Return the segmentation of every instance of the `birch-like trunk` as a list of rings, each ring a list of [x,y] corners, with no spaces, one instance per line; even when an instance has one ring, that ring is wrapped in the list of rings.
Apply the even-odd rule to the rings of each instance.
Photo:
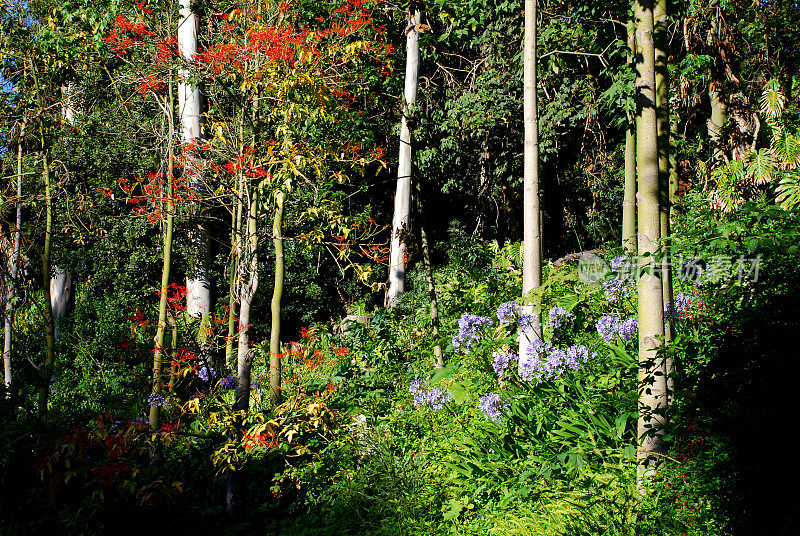
[[[260,210],[260,202],[258,189],[254,188],[249,197],[250,201],[246,225],[246,235],[240,248],[241,256],[239,260],[239,301],[240,305],[239,314],[239,329],[237,355],[237,370],[238,382],[236,390],[236,396],[235,409],[247,411],[249,407],[251,386],[251,372],[254,353],[251,347],[249,334],[252,303],[259,284],[258,263],[258,243],[257,222]]]
[[[524,170],[523,223],[523,271],[522,294],[527,299],[533,290],[541,287],[542,271],[542,247],[540,201],[539,158],[537,76],[536,46],[537,42],[537,9],[536,0],[526,0],[523,57],[524,80]],[[539,305],[535,299],[533,305],[524,307],[525,314],[535,314],[536,320],[527,333],[521,333],[519,339],[520,343],[519,354],[521,363],[527,356],[527,346],[530,341],[541,338],[541,323],[538,315]]]
[[[204,317],[211,309],[211,286],[208,274],[209,258],[209,232],[206,225],[197,222],[189,232],[189,238],[193,248],[193,258],[190,264],[190,273],[186,278],[186,286],[187,314],[193,317]],[[181,126],[181,140],[184,145],[191,147],[196,145],[200,138],[201,97],[199,87],[189,83],[190,71],[186,68],[178,70],[178,101]],[[178,30],[178,47],[183,61],[189,64],[194,62],[197,51],[197,35],[199,23],[198,15],[191,11],[191,0],[180,0],[181,9]],[[204,192],[203,179],[193,156],[189,154],[185,161],[184,173],[194,191],[200,193]]]
[[[153,366],[152,393],[163,396],[163,369],[164,343],[167,324],[167,298],[171,267],[171,258],[173,242],[174,214],[175,210],[173,196],[173,180],[174,154],[172,142],[174,134],[173,119],[170,113],[167,118],[169,123],[168,134],[168,159],[165,174],[167,181],[167,194],[165,218],[166,219],[163,240],[162,276],[160,288],[159,312],[154,351]],[[149,421],[151,429],[156,430],[160,425],[160,410],[158,405],[151,405],[149,415]],[[167,110],[172,110],[173,104],[172,88],[170,83],[169,95],[165,99],[165,106]]]
[[[657,133],[659,176],[660,216],[660,233],[662,241],[663,253],[661,270],[662,298],[667,310],[671,311],[673,299],[673,284],[671,264],[671,254],[669,242],[664,240],[670,238],[671,232],[672,198],[670,184],[670,145],[669,92],[668,52],[669,42],[668,29],[667,0],[656,0],[654,7],[655,84],[657,119]],[[668,404],[672,383],[670,376],[672,369],[672,358],[666,355],[664,365],[666,396],[665,404]],[[664,317],[664,345],[670,346],[673,336],[672,313]]]
[[[622,245],[626,253],[630,256],[635,255],[637,249],[636,234],[636,153],[635,114],[629,111],[627,119],[625,155],[625,168],[622,225]],[[633,63],[635,44],[635,23],[631,20],[627,26],[627,42],[629,49],[628,60],[629,64]]]
[[[275,253],[274,281],[273,294],[271,302],[270,362],[269,373],[270,390],[269,395],[271,405],[274,409],[280,403],[281,376],[280,353],[281,303],[284,283],[285,265],[282,229],[284,210],[285,194],[282,190],[275,195],[275,210],[272,230]]]
[[[49,280],[51,271],[51,250],[53,219],[51,179],[50,175],[49,158],[46,148],[43,157],[43,178],[45,189],[45,208],[46,214],[45,239],[42,257],[42,270],[45,295],[44,300],[45,323],[44,327],[45,333],[46,353],[44,365],[41,370],[42,374],[42,383],[39,390],[38,413],[40,421],[46,420],[49,391],[55,358],[55,339]],[[42,146],[44,147],[44,135],[42,135]]]
[[[404,291],[405,275],[405,260],[406,246],[404,242],[404,235],[410,224],[412,166],[411,135],[409,122],[417,95],[419,56],[419,26],[421,22],[421,13],[415,10],[410,16],[406,45],[407,55],[399,153],[398,176],[395,196],[389,271],[389,285],[387,293],[387,306],[394,307]]]
[[[636,122],[638,193],[638,239],[640,275],[638,285],[639,337],[638,411],[639,415],[637,430],[639,442],[637,477],[641,478],[652,471],[658,460],[657,454],[663,450],[662,439],[666,401],[665,363],[660,352],[664,331],[662,283],[658,273],[659,264],[654,255],[659,243],[661,229],[659,201],[659,163],[658,152],[654,31],[654,16],[652,4],[645,5],[638,0],[635,6],[637,61],[637,118]]]
[[[16,292],[21,252],[22,200],[22,181],[23,141],[25,136],[26,124],[23,120],[20,129],[18,143],[16,189],[16,227],[14,231],[14,243],[10,271],[10,284],[6,291],[4,330],[4,348],[3,352],[4,368],[4,379],[7,396],[10,396],[13,376],[12,365],[12,350],[14,311],[15,307],[14,300]]]

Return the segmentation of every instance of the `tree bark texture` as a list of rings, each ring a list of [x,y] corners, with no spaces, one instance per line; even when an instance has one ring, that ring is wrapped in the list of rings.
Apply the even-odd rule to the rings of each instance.
[[[542,250],[540,198],[537,77],[537,59],[536,55],[537,33],[537,11],[536,0],[525,0],[525,9],[524,46],[523,50],[524,90],[523,114],[524,124],[524,182],[523,205],[523,270],[522,293],[524,298],[528,297],[533,289],[541,287],[542,271]],[[541,327],[538,314],[539,304],[535,303],[524,311],[528,314],[534,314],[536,319],[529,334],[534,338],[541,338]],[[519,349],[520,361],[526,359],[530,336],[519,336]]]
[[[407,50],[404,96],[401,125],[397,183],[395,197],[389,265],[389,284],[387,294],[387,306],[395,307],[404,291],[406,246],[404,242],[404,236],[407,232],[410,222],[412,166],[411,128],[409,124],[417,94],[419,59],[419,30],[418,26],[421,22],[421,15],[418,10],[410,15],[406,46]]]
[[[21,125],[18,140],[16,190],[16,226],[14,230],[14,240],[13,251],[10,264],[10,283],[6,289],[5,304],[3,361],[4,361],[4,379],[7,395],[9,395],[13,378],[12,359],[13,326],[15,305],[13,300],[16,295],[18,283],[19,267],[21,255],[21,230],[23,214],[22,209],[22,177],[23,143],[26,127],[24,120]]]
[[[235,409],[247,411],[249,407],[251,385],[251,372],[254,352],[250,346],[249,332],[250,328],[251,306],[259,284],[258,263],[258,257],[257,253],[259,242],[257,230],[257,222],[260,211],[260,202],[258,189],[254,189],[250,196],[249,208],[246,225],[246,235],[240,250],[239,269],[239,330],[237,354],[237,370],[238,382],[236,390],[236,398]]]
[[[636,149],[635,122],[635,117],[633,113],[629,113],[627,119],[625,154],[625,168],[622,225],[622,245],[626,253],[631,256],[635,254],[637,249],[636,236]],[[631,20],[627,26],[627,43],[630,50],[628,57],[629,63],[633,63],[635,44],[635,23]]]
[[[281,313],[281,302],[283,291],[285,270],[284,247],[282,234],[285,194],[282,190],[275,195],[275,211],[273,221],[273,242],[275,253],[274,281],[273,294],[271,302],[271,319],[269,376],[270,388],[269,395],[271,406],[276,407],[280,401],[281,377],[280,348]]]
[[[209,259],[209,232],[206,225],[197,222],[189,232],[189,237],[194,253],[186,280],[187,314],[193,317],[204,317],[211,309],[211,286],[208,273]],[[181,127],[181,141],[187,148],[196,145],[200,138],[201,96],[197,84],[192,85],[189,80],[191,74],[188,69],[179,69],[178,74],[178,102]],[[199,23],[198,15],[191,11],[191,0],[180,0],[181,9],[178,30],[178,46],[182,59],[188,64],[194,62],[197,51],[197,34]],[[201,193],[205,190],[202,176],[190,151],[185,160],[184,172],[193,190]]]
[[[638,192],[638,240],[640,277],[638,283],[639,331],[639,400],[638,404],[639,414],[637,433],[640,442],[637,475],[640,479],[653,469],[658,460],[657,454],[663,450],[662,436],[664,423],[663,412],[666,408],[665,362],[659,351],[664,334],[663,301],[663,288],[658,272],[658,263],[654,255],[660,239],[659,170],[657,123],[654,30],[653,9],[638,0],[635,6],[637,58],[637,119],[636,123]]]
[[[52,192],[49,162],[49,155],[45,149],[43,157],[43,177],[45,188],[45,201],[46,219],[44,247],[42,257],[42,266],[43,284],[45,293],[44,300],[45,323],[44,328],[45,332],[46,354],[44,365],[42,369],[42,382],[39,392],[38,414],[41,421],[46,420],[49,391],[55,358],[55,339],[49,280],[51,272],[51,248],[53,223]],[[41,143],[44,147],[44,138]]]

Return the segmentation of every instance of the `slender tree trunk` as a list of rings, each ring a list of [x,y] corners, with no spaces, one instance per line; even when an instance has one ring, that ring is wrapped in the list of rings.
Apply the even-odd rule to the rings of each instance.
[[[239,261],[240,266],[245,265],[246,269],[240,269],[240,301],[237,361],[237,371],[238,381],[235,408],[246,412],[249,408],[251,385],[251,372],[254,353],[250,345],[249,333],[250,329],[251,307],[259,284],[258,265],[258,243],[257,222],[260,209],[260,202],[258,189],[254,188],[250,197],[249,209],[247,218],[245,243],[239,251],[243,250],[243,257]]]
[[[409,123],[417,93],[419,58],[419,49],[418,45],[419,31],[417,25],[421,24],[421,13],[417,11],[410,14],[410,18],[406,44],[407,54],[404,95],[400,139],[397,188],[395,196],[389,271],[389,286],[387,294],[387,307],[394,307],[404,291],[405,275],[405,260],[406,246],[404,242],[404,235],[410,224],[411,189],[412,171],[411,131]]]
[[[630,257],[636,253],[637,246],[636,239],[636,153],[635,118],[634,113],[628,113],[627,120],[625,154],[625,170],[622,227],[622,245],[625,251]],[[630,52],[628,56],[628,62],[633,63],[633,52],[635,48],[635,23],[631,20],[627,26],[628,37],[627,41]]]
[[[174,159],[173,142],[174,132],[173,121],[171,115],[166,118],[169,122],[168,159],[165,175],[167,180],[166,223],[163,239],[163,250],[162,275],[160,289],[158,324],[155,339],[153,366],[153,376],[152,393],[163,396],[163,359],[165,348],[164,344],[167,321],[167,298],[171,267],[171,258],[173,242],[174,214],[173,185]],[[150,427],[155,430],[160,426],[160,414],[159,405],[151,405],[149,419]],[[165,107],[171,111],[173,105],[172,88],[170,83],[169,95],[165,100]]]
[[[667,59],[668,55],[668,29],[667,0],[657,0],[654,6],[654,19],[655,69],[657,122],[660,210],[660,232],[662,240],[668,239],[671,233],[670,228],[670,221],[672,209],[670,194],[670,133],[669,110],[669,83]],[[663,245],[662,280],[662,292],[664,302],[669,309],[672,304],[672,284],[670,246],[666,241]],[[673,328],[671,321],[672,316],[668,314],[665,318],[665,336],[664,340],[666,345],[671,344]]]
[[[209,261],[209,232],[206,224],[196,223],[189,232],[189,238],[192,245],[193,255],[191,259],[190,272],[186,277],[187,301],[187,315],[194,317],[203,317],[208,314],[211,308],[211,286],[208,273]],[[178,72],[178,100],[182,143],[188,148],[196,145],[200,138],[201,97],[199,87],[189,83],[190,71],[181,68]],[[197,51],[197,34],[199,23],[198,15],[191,11],[191,0],[180,0],[181,9],[178,30],[178,43],[180,54],[185,62],[193,64]],[[191,186],[195,192],[201,193],[205,191],[203,179],[190,149],[190,153],[186,159],[184,171]]]
[[[707,122],[707,130],[713,153],[713,159],[717,165],[722,164],[726,158],[721,142],[721,135],[722,129],[727,117],[727,105],[721,95],[722,89],[722,85],[721,76],[717,75],[712,77],[708,88],[708,92],[711,108],[711,115]],[[712,12],[711,27],[707,41],[710,46],[717,44],[719,40],[719,4],[718,0],[711,0],[710,7]]]
[[[46,353],[45,362],[42,368],[42,383],[40,387],[38,412],[40,421],[46,420],[49,389],[55,358],[55,340],[52,308],[49,283],[51,268],[51,249],[53,218],[52,203],[52,194],[50,178],[49,156],[46,149],[44,149],[43,164],[43,177],[45,188],[45,200],[46,220],[44,248],[42,258],[42,267],[43,283],[45,294],[44,298],[45,318],[45,331]],[[44,136],[42,136],[42,144],[44,148]]]
[[[421,185],[418,180],[416,184],[417,196],[417,204],[420,223],[420,238],[423,262],[425,270],[430,302],[430,313],[432,328],[432,335],[435,341],[433,349],[434,357],[434,364],[436,368],[443,368],[443,352],[439,340],[439,333],[438,329],[440,324],[438,309],[438,302],[430,254],[430,248],[426,230],[427,228],[427,220],[422,199]]]
[[[542,271],[542,248],[540,200],[539,155],[538,124],[537,64],[536,50],[537,46],[537,9],[536,0],[525,0],[525,19],[523,61],[524,73],[524,160],[523,233],[524,237],[522,294],[525,299],[529,298],[533,290],[541,287]],[[520,361],[527,359],[527,347],[530,340],[542,338],[541,323],[538,314],[540,306],[536,298],[532,305],[523,307],[526,314],[535,314],[536,319],[528,332],[520,334]]]
[[[280,350],[281,306],[281,300],[283,292],[285,266],[282,230],[285,195],[284,191],[278,191],[275,197],[275,211],[273,221],[273,243],[275,251],[275,265],[273,294],[271,304],[270,362],[269,378],[270,384],[269,397],[272,408],[276,407],[280,401],[281,375]]]
[[[16,295],[21,249],[22,203],[22,183],[23,143],[26,127],[26,121],[22,121],[18,140],[16,190],[16,227],[14,231],[14,245],[10,277],[10,284],[6,291],[5,317],[4,322],[5,333],[3,354],[4,364],[4,378],[7,396],[11,395],[12,373],[12,348],[14,313],[15,305],[13,300]]]
[[[234,361],[234,340],[236,336],[236,291],[239,251],[241,236],[242,193],[238,191],[234,204],[232,214],[231,253],[229,283],[229,295],[228,324],[227,335],[225,345],[225,359],[226,365],[234,369],[236,368]]]
[[[664,421],[663,412],[666,408],[665,362],[659,352],[664,333],[663,300],[661,279],[658,275],[658,262],[654,255],[660,239],[659,178],[659,161],[658,154],[654,34],[654,19],[652,7],[644,5],[638,0],[635,5],[637,58],[637,119],[636,123],[638,190],[638,239],[640,276],[638,286],[639,330],[639,417],[637,431],[640,443],[637,476],[640,480],[653,469],[658,460],[657,454],[663,450],[662,438]]]

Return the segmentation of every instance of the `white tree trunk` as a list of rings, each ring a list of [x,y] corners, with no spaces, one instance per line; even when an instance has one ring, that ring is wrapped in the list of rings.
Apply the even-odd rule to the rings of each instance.
[[[524,81],[524,185],[523,212],[523,280],[522,291],[523,297],[527,298],[533,290],[541,286],[542,254],[539,171],[538,109],[537,94],[536,22],[537,12],[536,0],[525,0],[524,50],[523,55]],[[527,360],[527,346],[530,341],[541,338],[541,325],[538,319],[525,334],[520,333],[520,362]],[[523,314],[535,314],[538,309],[538,303],[524,307]]]
[[[195,257],[190,273],[186,278],[187,300],[187,314],[194,317],[201,317],[209,312],[211,305],[211,289],[208,273],[208,253],[209,245],[208,230],[199,223],[190,233],[190,240],[194,247]],[[199,87],[188,82],[190,75],[189,69],[180,69],[178,73],[178,84],[179,112],[181,124],[181,140],[184,145],[196,144],[200,138],[201,97]],[[178,45],[183,61],[190,63],[194,61],[197,51],[197,33],[199,25],[199,17],[191,11],[190,0],[180,0],[181,5],[178,32]],[[204,192],[202,177],[191,156],[185,160],[184,171],[193,189],[198,192]]]
[[[387,297],[387,305],[392,308],[397,304],[400,296],[404,292],[405,272],[405,256],[406,248],[403,238],[403,231],[409,227],[410,219],[412,167],[411,136],[408,121],[416,98],[418,77],[419,55],[418,41],[421,18],[420,12],[416,11],[410,19],[407,37],[407,57],[405,78],[404,99],[400,138],[398,176],[395,199],[390,255],[389,282]]]
[[[71,310],[73,303],[73,279],[70,273],[64,267],[54,266],[52,270],[50,281],[50,299],[53,312],[54,332],[54,340],[58,342],[59,336],[59,331],[58,326],[59,320]]]

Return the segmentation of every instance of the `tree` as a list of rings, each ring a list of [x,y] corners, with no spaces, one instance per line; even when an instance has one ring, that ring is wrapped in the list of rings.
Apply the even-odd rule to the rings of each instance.
[[[406,62],[405,83],[403,95],[397,187],[395,193],[389,266],[389,284],[387,294],[387,305],[392,308],[398,303],[400,295],[404,292],[405,275],[406,237],[409,231],[412,187],[412,140],[410,123],[412,119],[417,92],[419,61],[419,35],[426,27],[422,24],[421,13],[418,9],[408,14],[409,21],[406,31]],[[412,1],[411,6],[417,6]]]
[[[530,299],[533,291],[541,286],[542,272],[542,223],[540,209],[539,146],[537,90],[537,61],[536,52],[537,30],[537,9],[536,0],[525,0],[525,21],[523,59],[524,65],[524,197],[523,204],[524,226],[523,275],[522,293],[526,299]],[[541,321],[538,315],[538,303],[534,300],[532,309],[535,313],[535,321],[531,331],[535,339],[541,339]],[[520,334],[520,357],[526,356],[528,337]]]
[[[640,442],[637,475],[641,478],[657,464],[657,454],[664,450],[662,437],[666,404],[665,366],[661,346],[664,335],[663,289],[659,272],[659,263],[656,257],[661,234],[657,124],[654,25],[653,7],[642,0],[637,0],[634,11],[636,23],[637,84],[636,152],[638,183],[638,244],[640,277],[638,283],[639,335],[639,415],[637,432]]]

